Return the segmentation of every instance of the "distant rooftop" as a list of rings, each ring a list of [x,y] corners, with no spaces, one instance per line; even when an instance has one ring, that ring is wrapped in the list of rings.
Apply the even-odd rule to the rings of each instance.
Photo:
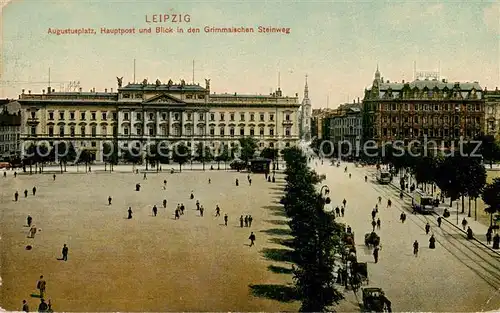
[[[202,87],[198,84],[183,84],[185,85],[177,84],[171,84],[173,85],[165,84],[146,84],[146,85],[138,83],[130,83],[125,86],[119,88],[120,91],[133,90],[149,90],[147,91],[161,90],[168,91],[166,90],[175,91],[206,91],[206,89]]]

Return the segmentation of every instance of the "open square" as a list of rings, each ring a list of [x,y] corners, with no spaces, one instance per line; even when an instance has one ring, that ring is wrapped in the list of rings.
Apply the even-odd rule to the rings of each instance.
[[[23,299],[27,299],[33,309],[39,304],[38,298],[31,298],[29,294],[37,294],[36,283],[41,274],[47,282],[46,299],[51,299],[55,311],[260,311],[297,310],[299,302],[279,302],[252,295],[252,290],[264,293],[267,285],[286,285],[292,282],[288,269],[281,264],[269,260],[277,249],[283,249],[276,236],[286,234],[285,216],[278,210],[276,184],[266,182],[263,175],[252,175],[252,186],[247,181],[247,173],[219,171],[184,171],[180,173],[148,173],[145,181],[142,174],[93,172],[85,174],[58,174],[54,182],[51,174],[11,176],[0,179],[1,235],[2,252],[1,265],[1,307],[8,310],[18,310]],[[39,230],[34,239],[27,238],[29,228],[25,226],[28,214],[33,217],[33,222]],[[239,216],[253,215],[252,227],[239,227]],[[174,220],[174,210],[180,202],[186,206],[185,214],[178,220]],[[69,246],[68,262],[59,260],[63,243]],[[197,199],[205,208],[204,217],[200,217],[195,204]],[[252,230],[256,236],[256,245],[250,248],[248,238]],[[218,203],[221,209],[221,217],[215,217],[215,208]],[[133,211],[133,219],[127,219],[127,210],[130,205]],[[223,216],[227,213],[229,218],[228,227],[224,226]],[[159,216],[153,217],[152,208],[156,204]],[[21,196],[18,202],[13,201],[16,189]],[[135,192],[135,183],[141,183],[141,191]],[[35,197],[30,193],[34,185],[38,189]],[[162,204],[163,198],[168,201],[166,210]],[[163,179],[167,179],[167,189],[163,189]],[[33,250],[25,250],[26,245],[33,245]],[[29,191],[28,197],[24,198],[24,189]],[[112,204],[108,205],[108,196],[112,197]],[[191,190],[196,197],[190,201]],[[236,178],[240,184],[235,186]]]

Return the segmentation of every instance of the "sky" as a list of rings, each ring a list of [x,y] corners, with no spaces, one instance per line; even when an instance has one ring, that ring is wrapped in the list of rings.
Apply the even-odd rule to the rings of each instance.
[[[152,83],[155,79],[192,82],[194,61],[195,82],[205,86],[205,78],[211,79],[211,91],[217,93],[268,94],[280,85],[285,96],[293,96],[297,93],[302,101],[306,74],[308,76],[309,94],[313,108],[334,107],[364,96],[364,89],[371,85],[377,65],[384,79],[392,81],[412,81],[415,61],[417,70],[440,70],[442,77],[452,81],[478,81],[483,88],[493,89],[500,84],[500,2],[482,1],[283,1],[230,1],[74,0],[1,0],[4,4],[2,11],[2,58],[0,82],[0,97],[17,98],[23,89],[38,93],[47,88],[49,68],[52,88],[65,91],[71,81],[78,81],[85,92],[93,88],[98,91],[117,87],[116,76],[123,77],[123,83],[133,82],[134,62],[136,58],[136,82],[148,78]],[[252,27],[256,30],[260,26],[290,28],[290,34],[260,33],[216,34],[203,32],[204,26],[225,27]],[[146,23],[146,16],[151,20],[153,14],[190,14],[190,23]],[[100,28],[153,28],[153,34],[101,35]],[[98,32],[94,35],[50,35],[48,29],[93,28]],[[185,33],[154,34],[156,26],[183,28]],[[186,33],[189,27],[200,28],[200,34]]]

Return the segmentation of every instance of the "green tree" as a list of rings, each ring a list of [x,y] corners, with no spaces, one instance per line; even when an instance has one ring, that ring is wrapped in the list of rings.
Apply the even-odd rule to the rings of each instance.
[[[255,138],[251,137],[245,137],[243,138],[239,138],[240,155],[240,159],[247,163],[248,163],[249,160],[253,158],[255,153],[258,146],[257,141]]]
[[[25,155],[23,160],[23,164],[25,165],[29,165],[29,172],[31,176],[32,174],[33,170],[33,164],[35,164],[36,156],[36,145],[32,143],[28,146],[28,147],[25,152]]]
[[[160,142],[160,144],[156,146],[157,148],[156,153],[157,151],[158,157],[158,163],[161,164],[169,164],[170,158],[169,159],[170,151],[169,147]]]
[[[422,184],[424,188],[422,189],[427,189],[427,184],[435,182],[435,176],[437,167],[437,163],[435,158],[430,156],[425,156],[417,159],[413,167],[413,173],[418,184]]]
[[[145,158],[146,166],[146,171],[148,168],[148,163],[152,167],[156,167],[158,173],[159,169],[159,165],[158,164],[159,160],[158,147],[156,144],[149,144],[151,145],[147,145]]]
[[[80,152],[79,159],[75,161],[77,161],[77,163],[81,163],[85,164],[85,173],[86,171],[87,173],[89,164],[90,164],[95,160],[95,156],[93,152],[88,149],[82,149]]]
[[[102,150],[103,156],[103,160],[105,164],[105,172],[107,169],[107,164],[109,164],[110,170],[111,173],[113,170],[113,166],[117,164],[118,164],[118,147],[117,143],[109,144],[111,143],[107,142],[103,144],[103,152]]]
[[[468,217],[471,217],[471,199],[474,199],[475,204],[476,218],[477,216],[477,199],[481,194],[486,183],[487,179],[487,173],[485,167],[481,164],[481,160],[479,158],[469,157],[466,162],[466,170],[467,178],[465,181],[465,186],[469,204]]]
[[[142,163],[143,159],[142,153],[138,147],[129,147],[122,150],[122,156],[124,160],[125,161],[131,163],[135,165],[140,164]]]
[[[475,152],[481,154],[483,158],[485,163],[489,163],[491,169],[494,162],[500,160],[500,149],[498,144],[496,141],[494,136],[490,135],[481,135],[475,139],[480,142],[479,151]]]
[[[182,170],[182,165],[186,163],[191,159],[191,155],[190,150],[187,146],[182,143],[178,144],[173,147],[172,156],[173,161],[179,164],[179,168],[181,172]]]
[[[208,162],[212,161],[214,158],[210,149],[210,147],[206,146],[204,143],[200,142],[196,145],[195,157],[194,155],[194,160],[203,164],[203,170],[205,170],[205,163]]]
[[[226,164],[233,159],[230,149],[228,145],[224,145],[219,151],[220,151],[219,156],[218,154],[215,158],[216,163],[217,161],[217,169],[220,170],[220,162],[224,162],[224,163],[226,169]]]
[[[500,212],[500,178],[494,178],[492,183],[485,185],[482,195],[483,202],[488,206],[484,210],[490,214],[490,225],[494,224],[493,223],[493,214]]]

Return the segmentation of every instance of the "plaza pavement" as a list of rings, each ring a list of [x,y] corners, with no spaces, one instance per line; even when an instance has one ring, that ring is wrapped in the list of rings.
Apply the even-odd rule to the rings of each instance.
[[[340,205],[343,199],[348,200],[345,217],[338,220],[351,226],[354,232],[358,258],[358,262],[368,262],[369,282],[371,287],[381,287],[392,302],[392,311],[452,311],[456,312],[494,310],[500,308],[499,290],[500,286],[500,259],[497,254],[477,244],[466,240],[464,235],[445,221],[439,229],[434,216],[412,215],[409,198],[399,201],[399,191],[390,186],[379,186],[371,177],[368,182],[363,181],[365,175],[371,176],[367,168],[356,168],[351,164],[342,163],[338,168],[325,161],[323,165],[316,160],[313,165],[317,172],[327,176],[324,184],[329,185],[332,207]],[[371,212],[376,203],[379,195],[383,197],[378,216],[381,220],[381,230],[377,231],[381,238],[381,247],[378,264],[374,264],[371,250],[364,247],[364,235],[371,231]],[[427,221],[432,225],[431,230],[437,241],[435,250],[428,249],[430,235],[425,235],[424,226]],[[420,247],[419,257],[414,257],[412,253],[414,240],[418,240]],[[407,219],[404,224],[399,221],[401,211],[406,211]],[[352,175],[351,179],[343,172],[346,165]],[[392,208],[386,208],[388,198],[392,199]]]
[[[136,311],[296,311],[301,303],[280,301],[271,300],[287,296],[292,279],[285,247],[281,244],[287,237],[287,228],[281,207],[277,202],[281,194],[276,185],[265,181],[263,175],[252,175],[252,186],[248,185],[246,174],[227,171],[216,171],[148,174],[148,180],[143,180],[142,174],[97,172],[80,175],[60,174],[54,182],[51,175],[20,175],[15,179],[10,171],[7,178],[0,177],[0,236],[1,252],[0,275],[3,280],[0,290],[0,307],[10,311],[20,310],[22,300],[27,299],[32,311],[39,305],[39,299],[29,296],[36,293],[36,281],[43,274],[47,284],[46,298],[51,300],[55,311],[101,312]],[[33,223],[39,230],[34,239],[27,238],[26,218],[29,213],[33,218]],[[241,214],[251,214],[254,219],[252,228],[240,228],[238,219]],[[185,203],[187,211],[179,220],[173,220],[173,213],[177,203]],[[62,244],[69,246],[68,262],[60,261]],[[205,208],[205,217],[199,217],[195,207],[196,198]],[[250,230],[256,234],[256,246],[248,247]],[[218,218],[214,217],[216,204],[220,204],[222,217]],[[155,203],[158,207],[158,217],[152,217],[152,207]],[[229,225],[225,228],[222,216],[227,213],[229,217]],[[18,189],[20,196],[19,202],[13,202],[13,194]],[[133,211],[133,219],[126,220],[129,205]],[[141,192],[133,191],[136,183],[141,183]],[[38,187],[36,196],[31,195],[32,186]],[[167,209],[162,209],[163,198],[168,200]],[[163,190],[163,179],[168,180],[167,191]],[[107,196],[113,197],[113,204],[108,207]],[[23,189],[27,189],[31,193],[24,199]],[[188,200],[192,189],[195,196],[195,200]],[[240,187],[235,187],[235,178],[240,180]],[[24,248],[31,244],[34,248],[29,251]]]

